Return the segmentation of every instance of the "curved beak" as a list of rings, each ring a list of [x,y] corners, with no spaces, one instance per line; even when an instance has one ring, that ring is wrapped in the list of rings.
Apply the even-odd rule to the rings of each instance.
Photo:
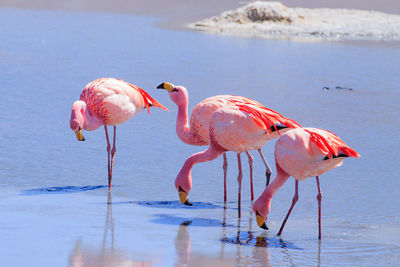
[[[270,229],[266,226],[264,217],[262,217],[257,211],[256,213],[256,220],[259,227],[265,230],[269,230]]]
[[[79,141],[85,141],[84,136],[83,138],[82,130],[79,130],[75,132],[76,136]]]
[[[174,87],[175,87],[173,84],[166,82],[163,83],[157,86],[157,89],[164,89],[168,91],[169,92],[170,92],[174,91]]]
[[[188,199],[188,193],[187,193],[180,187],[179,186],[179,190],[178,192],[181,203],[185,205],[192,206],[192,204]]]

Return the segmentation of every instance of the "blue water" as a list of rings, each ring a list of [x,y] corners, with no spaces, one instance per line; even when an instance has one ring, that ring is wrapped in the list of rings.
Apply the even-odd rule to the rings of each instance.
[[[333,43],[302,43],[228,37],[160,29],[155,26],[157,19],[128,15],[11,9],[1,8],[0,91],[1,95],[0,120],[2,127],[0,134],[0,237],[1,266],[111,266],[127,262],[155,266],[181,266],[185,264],[259,266],[400,265],[399,159],[400,95],[400,49],[395,47],[363,46]],[[289,180],[273,198],[267,231],[258,228],[251,210],[246,158],[242,157],[245,173],[242,196],[242,219],[238,221],[236,208],[237,172],[235,154],[228,154],[228,204],[223,203],[222,159],[197,165],[193,169],[193,187],[190,197],[196,206],[189,208],[180,206],[174,184],[174,180],[185,159],[203,148],[184,145],[175,134],[176,107],[164,91],[155,89],[157,85],[165,81],[186,86],[190,94],[190,108],[206,97],[219,94],[235,94],[250,97],[306,126],[323,128],[334,132],[363,156],[359,159],[346,159],[343,166],[320,176],[323,194],[322,211],[322,241],[317,240],[317,190],[314,179],[303,181],[299,187],[299,200],[280,239],[276,234],[290,204],[294,189],[293,179]],[[117,77],[140,86],[169,108],[170,112],[152,108],[149,116],[144,112],[117,128],[117,149],[114,172],[112,196],[108,196],[106,185],[107,161],[104,130],[85,133],[86,142],[78,142],[69,127],[70,108],[86,84],[99,77]],[[264,168],[257,154],[253,153],[255,160],[255,195],[259,195],[264,188]],[[275,172],[272,141],[263,150]],[[335,90],[336,86],[348,87],[354,90]],[[333,89],[324,92],[325,85]]]

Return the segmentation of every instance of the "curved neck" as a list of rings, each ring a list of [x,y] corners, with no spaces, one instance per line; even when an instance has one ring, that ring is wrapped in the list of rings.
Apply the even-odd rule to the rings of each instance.
[[[226,150],[217,145],[210,145],[209,149],[194,154],[187,159],[184,164],[182,168],[178,174],[175,182],[176,190],[180,187],[188,193],[190,192],[192,185],[191,170],[194,165],[201,162],[205,162],[213,160],[226,151]]]
[[[189,124],[188,123],[188,103],[186,100],[186,102],[179,105],[178,106],[178,111],[176,123],[176,132],[178,136],[184,143],[191,144],[193,143],[193,137],[191,133]]]
[[[288,179],[291,176],[284,171],[283,171],[277,163],[277,174],[273,181],[266,187],[264,191],[256,201],[253,206],[253,210],[258,211],[262,216],[266,217],[270,210],[271,200],[273,196],[283,185]]]
[[[79,100],[74,103],[74,106],[73,111],[82,116],[83,116],[83,122],[82,129],[90,131],[95,130],[101,126],[104,125],[104,121],[102,119],[98,118],[91,113],[90,109],[84,101]]]

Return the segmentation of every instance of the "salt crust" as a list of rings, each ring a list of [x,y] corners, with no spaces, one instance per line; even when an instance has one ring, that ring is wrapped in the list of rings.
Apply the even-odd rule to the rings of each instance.
[[[400,40],[400,15],[389,14],[381,12],[351,9],[340,9],[320,8],[316,9],[304,8],[289,8],[278,2],[255,1],[233,11],[227,11],[217,16],[205,19],[188,25],[188,27],[195,29],[219,34],[252,37],[290,39],[310,41],[323,39],[328,40],[385,40],[389,41]]]

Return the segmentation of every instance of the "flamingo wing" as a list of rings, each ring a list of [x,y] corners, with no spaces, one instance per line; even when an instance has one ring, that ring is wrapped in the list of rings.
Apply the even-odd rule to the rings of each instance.
[[[263,106],[259,106],[249,105],[239,103],[235,105],[242,111],[247,113],[251,115],[254,121],[261,127],[263,127],[268,134],[272,133],[275,129],[279,134],[279,128],[298,128],[302,126],[295,121],[290,119],[283,116],[277,112],[267,108]]]
[[[128,120],[145,108],[149,108],[149,106],[156,106],[165,109],[167,109],[155,100],[147,93],[143,89],[119,79],[109,78],[101,78],[88,83],[81,94],[80,99],[86,102],[92,114],[103,120],[106,125],[113,125],[120,124]]]
[[[237,106],[225,106],[217,110],[212,116],[210,122],[210,135],[211,141],[216,143],[225,149],[237,152],[240,152],[257,149],[263,146],[266,142],[275,137],[272,135],[266,134],[268,129],[265,126],[259,119],[254,117],[253,113],[244,111]]]
[[[339,157],[337,156],[352,157],[359,158],[360,155],[354,150],[351,148],[335,134],[331,132],[325,130],[313,128],[308,128],[304,130],[310,135],[310,141],[316,144],[322,153],[326,155],[326,157],[330,158]]]

